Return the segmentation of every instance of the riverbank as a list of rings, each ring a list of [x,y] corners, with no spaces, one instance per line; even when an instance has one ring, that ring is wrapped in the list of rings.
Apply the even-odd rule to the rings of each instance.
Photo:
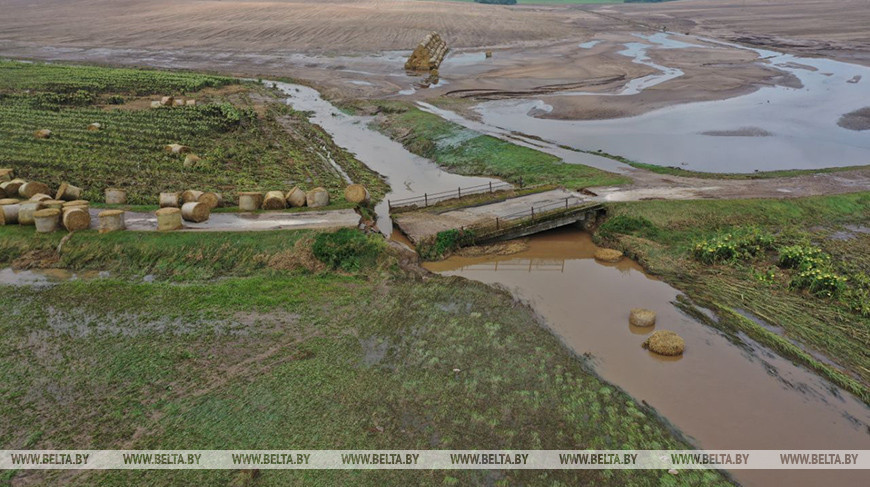
[[[595,233],[599,242],[621,249],[644,265],[647,270],[685,292],[693,301],[716,312],[719,320],[705,320],[708,324],[732,333],[741,332],[814,370],[867,402],[870,379],[870,364],[864,351],[870,338],[866,333],[870,319],[867,292],[867,276],[870,269],[870,237],[864,230],[870,214],[870,194],[865,192],[846,195],[782,200],[703,201],[653,201],[609,204],[609,219]],[[832,277],[827,282],[804,273],[817,270]],[[796,252],[813,256],[806,259],[788,257]]]
[[[360,449],[503,448],[566,449],[587,448],[685,448],[654,412],[594,376],[541,325],[531,309],[516,304],[508,294],[470,281],[418,274],[407,257],[396,256],[380,239],[347,231],[337,235],[312,232],[272,232],[260,234],[204,234],[80,233],[67,242],[52,267],[108,271],[110,278],[87,278],[38,287],[0,285],[6,301],[0,368],[8,371],[8,388],[22,393],[3,397],[0,412],[19,419],[0,425],[0,441],[9,448],[284,448],[289,439],[299,448]],[[371,485],[400,484],[480,484],[494,479],[510,484],[551,483],[610,485],[669,483],[674,478],[665,471],[586,471],[537,472],[263,471],[257,485],[285,485],[291,482]],[[230,484],[241,474],[229,471],[153,471],[9,472],[7,480],[77,485],[128,485],[133,481],[153,485]],[[55,249],[61,235],[24,236],[0,227],[0,263],[6,266]],[[685,471],[678,478],[696,485],[727,485],[716,472]]]

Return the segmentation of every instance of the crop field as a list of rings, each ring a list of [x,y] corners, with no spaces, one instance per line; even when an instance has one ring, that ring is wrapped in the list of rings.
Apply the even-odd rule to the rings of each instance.
[[[126,188],[130,204],[155,204],[160,191],[178,191],[191,188],[227,193],[288,188],[298,184],[305,189],[321,186],[330,191],[333,200],[341,204],[345,182],[327,159],[331,158],[355,181],[369,185],[375,198],[383,194],[385,187],[379,177],[338,147],[319,128],[308,123],[303,114],[293,112],[263,86],[251,82],[244,84],[230,78],[203,75],[139,70],[0,62],[0,162],[14,169],[18,177],[45,182],[54,187],[65,181],[86,189],[85,198],[100,202],[105,187]],[[159,99],[161,95],[184,96],[198,100],[197,106],[146,108],[148,97]],[[192,167],[184,167],[184,156],[165,153],[164,146],[175,143],[186,145],[202,160]],[[34,137],[35,130],[48,129],[53,133],[47,140]],[[101,123],[101,131],[87,130],[90,123]],[[222,89],[235,84],[232,96],[224,95]]]

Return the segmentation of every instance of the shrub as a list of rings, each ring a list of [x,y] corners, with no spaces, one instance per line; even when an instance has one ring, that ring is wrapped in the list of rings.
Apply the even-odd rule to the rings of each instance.
[[[789,286],[799,289],[805,289],[818,296],[827,297],[831,297],[841,294],[846,288],[846,284],[847,278],[840,276],[832,271],[819,268],[812,268],[799,272],[792,280]]]
[[[830,262],[830,256],[826,254],[820,249],[816,247],[804,245],[793,245],[784,247],[780,249],[779,266],[783,268],[795,269],[802,271],[824,267]]]
[[[470,230],[461,231],[454,229],[439,232],[432,240],[420,244],[417,249],[422,258],[428,260],[433,260],[442,258],[460,247],[474,242],[474,232]]]
[[[599,229],[599,233],[607,239],[614,234],[633,234],[647,238],[654,239],[659,235],[660,231],[651,221],[645,218],[623,215],[619,215],[607,220]]]
[[[335,270],[339,269],[349,272],[357,271],[369,265],[374,264],[380,251],[380,244],[375,240],[354,229],[345,228],[333,233],[324,233],[317,235],[312,248],[315,257]]]
[[[698,260],[704,263],[709,264],[752,258],[767,250],[772,250],[775,238],[762,230],[752,229],[736,233],[728,233],[697,243],[693,249],[693,256]]]

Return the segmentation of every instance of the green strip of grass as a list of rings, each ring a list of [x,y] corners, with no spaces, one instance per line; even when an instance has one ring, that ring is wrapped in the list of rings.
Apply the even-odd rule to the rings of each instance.
[[[381,102],[381,119],[376,128],[399,141],[411,152],[432,159],[447,170],[460,174],[497,177],[516,184],[535,185],[561,185],[572,189],[588,187],[617,185],[629,182],[627,178],[586,166],[565,163],[557,157],[472,131],[434,115],[404,104],[395,102]]]

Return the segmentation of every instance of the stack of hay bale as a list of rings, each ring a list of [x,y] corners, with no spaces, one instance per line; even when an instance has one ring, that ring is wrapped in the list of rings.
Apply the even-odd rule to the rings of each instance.
[[[405,65],[405,69],[409,71],[437,71],[441,64],[449,49],[446,43],[437,32],[432,32],[426,36],[423,40],[414,50]]]
[[[89,202],[80,199],[83,193],[82,189],[65,182],[61,184],[53,199],[49,193],[49,187],[43,183],[32,181],[28,182],[21,179],[11,179],[12,171],[8,169],[0,169],[0,194],[5,197],[0,200],[0,225],[20,224],[19,225],[33,225],[38,233],[50,233],[62,227],[70,231],[84,230],[90,227]],[[13,195],[20,198],[7,197]]]

